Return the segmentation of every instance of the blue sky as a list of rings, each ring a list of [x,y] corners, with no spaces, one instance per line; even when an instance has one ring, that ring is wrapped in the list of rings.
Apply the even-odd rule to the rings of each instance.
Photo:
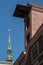
[[[40,5],[43,5],[43,0],[0,0],[0,61],[5,61],[7,53],[8,43],[8,30],[10,27],[11,31],[10,35],[11,39],[12,51],[13,58],[14,62],[20,54],[24,49],[24,21],[23,23],[24,20],[20,18],[13,17],[13,13],[15,10],[17,4],[20,4],[25,5],[29,2]]]

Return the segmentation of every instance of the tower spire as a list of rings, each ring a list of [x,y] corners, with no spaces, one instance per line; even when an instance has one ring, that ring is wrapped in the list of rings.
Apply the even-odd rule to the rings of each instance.
[[[9,28],[8,32],[9,30],[9,36],[8,45],[8,49],[12,50],[11,49],[11,45],[10,36],[10,32],[11,30]]]
[[[12,59],[12,51],[11,46],[10,35],[10,31],[12,30],[8,29],[9,34],[8,45],[7,56],[6,61],[10,61],[11,63]]]

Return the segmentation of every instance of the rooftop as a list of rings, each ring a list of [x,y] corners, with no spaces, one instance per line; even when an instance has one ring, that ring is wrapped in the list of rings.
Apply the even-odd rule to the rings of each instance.
[[[14,16],[22,18],[25,18],[25,15],[27,15],[31,7],[29,6],[30,7],[18,4],[17,5],[15,11],[13,15]]]
[[[36,8],[43,9],[43,6],[38,5],[30,3],[27,4],[29,5]]]
[[[13,12],[13,16],[20,17],[21,18],[25,18],[25,15],[26,17],[29,13],[29,12],[33,6],[36,10],[43,12],[43,6],[40,6],[35,4],[27,3],[27,6],[22,5],[18,4],[17,4],[14,14]]]

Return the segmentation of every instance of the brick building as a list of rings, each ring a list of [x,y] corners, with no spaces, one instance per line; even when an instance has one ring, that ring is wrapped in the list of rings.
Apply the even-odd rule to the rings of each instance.
[[[32,64],[30,63],[31,61],[30,59],[29,61],[31,53],[29,54],[28,54],[30,51],[30,46],[29,48],[30,43],[32,40],[33,37],[35,41],[37,37],[35,39],[34,37],[36,33],[42,24],[43,27],[43,24],[43,6],[39,6],[34,4],[28,3],[27,2],[27,6],[19,5],[19,3],[16,7],[15,11],[13,15],[14,16],[22,18],[24,18],[24,27],[25,25],[24,30],[25,37],[23,38],[25,38],[24,42],[26,54],[26,59],[27,61],[25,62],[29,62],[30,65]],[[43,41],[39,43],[42,43],[43,46]],[[31,43],[31,46],[33,43],[35,42]],[[42,27],[42,32],[43,30],[43,29]],[[39,34],[40,32],[41,32],[40,30]],[[28,57],[28,61],[27,59]],[[34,63],[33,65],[35,65]],[[37,34],[38,34],[38,33],[37,32]],[[40,36],[41,35],[39,35],[39,36]],[[38,39],[37,38],[37,40],[38,40]],[[36,44],[35,43],[35,45],[36,45]],[[36,61],[36,63],[37,63],[37,62]],[[27,63],[27,65],[28,65],[28,64]]]
[[[42,24],[34,36],[29,43],[29,48],[27,57],[26,64],[27,65],[43,65],[43,24]]]

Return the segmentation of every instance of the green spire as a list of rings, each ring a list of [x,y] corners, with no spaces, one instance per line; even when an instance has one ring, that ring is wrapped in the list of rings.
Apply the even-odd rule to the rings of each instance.
[[[12,51],[11,46],[10,35],[10,29],[7,31],[9,31],[9,35],[8,44],[7,56],[6,61],[8,61],[12,62]]]

